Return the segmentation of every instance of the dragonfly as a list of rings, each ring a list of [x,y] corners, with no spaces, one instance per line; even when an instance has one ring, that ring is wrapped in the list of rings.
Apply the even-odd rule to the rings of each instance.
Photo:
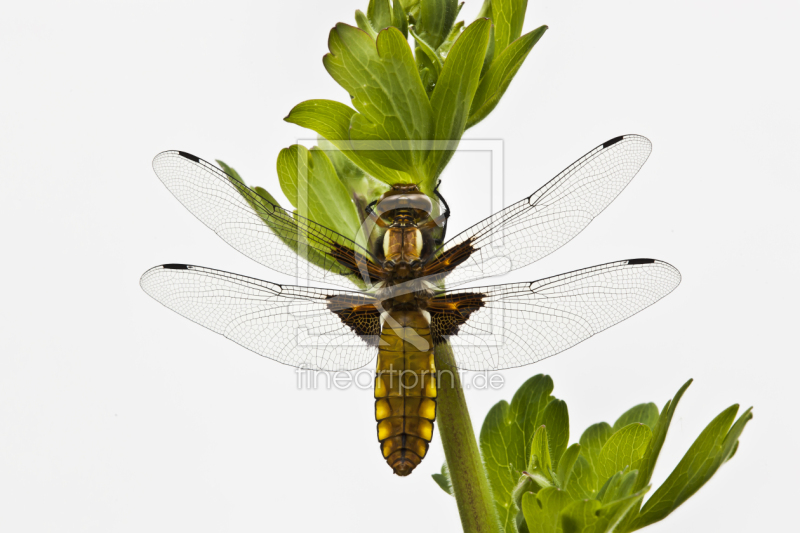
[[[166,151],[154,157],[154,171],[169,191],[196,217],[238,251],[269,268],[287,275],[297,275],[299,261],[307,280],[338,286],[334,289],[278,284],[206,267],[184,264],[163,264],[145,272],[139,281],[145,292],[166,307],[260,355],[288,365],[311,370],[338,371],[359,369],[377,357],[374,385],[375,417],[381,453],[395,474],[406,477],[422,462],[432,439],[437,407],[437,346],[449,342],[458,370],[493,371],[531,364],[565,350],[643,310],[673,291],[682,280],[678,270],[666,262],[644,258],[615,261],[529,282],[470,287],[464,285],[521,268],[543,258],[575,237],[620,194],[646,161],[651,151],[651,141],[639,135],[624,135],[610,139],[584,155],[529,196],[492,215],[449,240],[443,239],[450,207],[436,190],[436,204],[414,184],[396,185],[367,207],[363,217],[377,237],[369,240],[347,237],[279,206],[210,163],[183,151]]]

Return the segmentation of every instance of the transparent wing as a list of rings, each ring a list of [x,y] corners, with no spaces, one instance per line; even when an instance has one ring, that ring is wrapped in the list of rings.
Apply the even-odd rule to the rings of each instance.
[[[440,255],[426,266],[425,274],[435,278],[445,277],[447,286],[451,287],[486,277],[501,275],[539,260],[564,245],[579,233],[614,200],[636,174],[647,159],[651,151],[651,141],[639,135],[625,135],[609,140],[583,156],[529,197],[508,207],[453,238],[445,244]]]
[[[157,155],[153,161],[154,171],[171,193],[193,214],[234,248],[256,261],[279,272],[290,275],[302,275],[312,280],[344,286],[363,285],[359,267],[370,255],[368,251],[351,240],[331,230],[281,208],[211,164],[185,152],[167,151]],[[309,261],[299,261],[298,254]]]
[[[458,367],[467,370],[496,370],[516,367],[536,362],[565,350],[648,307],[674,290],[681,281],[680,273],[669,264],[651,259],[637,259],[599,265],[529,283],[520,283],[451,291],[433,299],[430,307],[433,333],[450,339]]]
[[[317,370],[348,370],[362,367],[377,355],[377,341],[379,333],[379,315],[372,305],[373,299],[359,292],[317,289],[293,286],[282,286],[256,279],[213,269],[188,265],[162,265],[146,271],[139,282],[146,293],[173,311],[261,355],[288,365]],[[354,318],[360,326],[360,332],[355,325]]]

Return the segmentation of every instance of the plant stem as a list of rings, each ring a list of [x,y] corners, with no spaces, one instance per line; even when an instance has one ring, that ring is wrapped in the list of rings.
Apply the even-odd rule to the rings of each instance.
[[[435,347],[435,355],[440,377],[437,404],[438,409],[437,420],[454,493],[456,500],[464,532],[498,533],[501,531],[499,519],[494,505],[490,486],[484,468],[467,407],[459,375],[455,366],[452,349],[449,343],[443,343]]]

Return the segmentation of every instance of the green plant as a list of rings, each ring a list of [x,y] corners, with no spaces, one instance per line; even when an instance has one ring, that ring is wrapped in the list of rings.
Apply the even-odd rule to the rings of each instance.
[[[569,416],[566,402],[551,395],[555,384],[548,375],[536,375],[521,386],[510,403],[500,401],[488,413],[480,433],[480,448],[502,526],[505,531],[550,533],[563,532],[622,532],[635,531],[665,518],[706,483],[723,463],[731,459],[737,450],[739,437],[752,414],[749,408],[736,420],[739,405],[732,405],[720,413],[702,432],[664,483],[643,504],[656,463],[678,403],[691,382],[686,382],[660,412],[654,403],[639,404],[626,411],[611,425],[603,421],[587,428],[576,443],[569,446]],[[442,489],[452,495],[449,470],[446,464],[432,477]]]
[[[527,56],[547,29],[545,25],[521,36],[526,3],[521,0],[486,0],[477,19],[469,25],[455,21],[462,6],[455,0],[370,0],[366,13],[356,11],[356,27],[339,22],[331,31],[328,43],[330,51],[324,58],[325,69],[349,96],[352,107],[333,100],[309,100],[296,105],[284,120],[317,132],[320,145],[308,149],[297,144],[281,150],[276,164],[280,185],[295,212],[351,238],[358,236],[366,205],[397,183],[415,183],[429,196],[466,130],[488,116],[495,108]],[[218,160],[223,169],[240,180],[234,170]],[[277,203],[266,190],[260,189],[272,203]]]
[[[365,220],[365,207],[395,184],[413,183],[430,196],[465,131],[487,117],[495,108],[535,44],[548,28],[544,26],[522,35],[527,0],[485,0],[475,22],[456,21],[462,6],[455,0],[370,0],[367,11],[354,14],[357,27],[340,23],[331,30],[323,66],[349,96],[352,106],[324,98],[296,104],[284,120],[312,130],[318,135],[318,145],[309,149],[296,144],[280,151],[276,166],[281,189],[293,207],[293,216],[300,215],[357,241],[369,237],[359,234]],[[612,426],[601,422],[587,429],[578,443],[570,446],[567,404],[552,397],[553,383],[547,376],[535,376],[519,390],[510,404],[500,402],[489,412],[477,444],[450,346],[446,343],[436,346],[437,369],[453,372],[455,381],[440,384],[437,420],[447,463],[433,479],[456,499],[464,531],[565,531],[633,531],[664,518],[703,485],[736,450],[738,436],[752,415],[748,409],[731,428],[738,406],[725,410],[706,428],[667,481],[642,504],[677,402],[689,383],[659,412],[655,404],[642,404],[628,411]],[[262,204],[246,197],[253,209],[290,248],[313,263],[330,267],[327,261],[264,213]],[[244,183],[235,170],[218,160],[232,182]],[[268,191],[257,186],[254,193],[274,205],[279,205]],[[353,279],[361,289],[364,281]]]

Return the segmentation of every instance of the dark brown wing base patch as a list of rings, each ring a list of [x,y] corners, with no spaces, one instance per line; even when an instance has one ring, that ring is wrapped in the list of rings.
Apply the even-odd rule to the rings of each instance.
[[[377,265],[362,254],[358,254],[353,250],[333,242],[330,254],[334,258],[342,265],[352,272],[356,276],[360,279],[363,279],[362,269],[365,268],[371,283],[374,284],[384,279],[385,275],[384,271]]]
[[[468,239],[445,252],[436,259],[425,265],[423,275],[431,277],[433,281],[437,281],[446,277],[450,272],[469,258],[476,250],[472,243],[472,239]]]
[[[380,333],[380,314],[374,305],[374,299],[357,296],[336,295],[327,297],[328,309],[339,317],[341,321],[370,345],[377,346]]]
[[[431,328],[434,344],[441,344],[446,336],[457,335],[460,327],[466,322],[471,314],[484,306],[484,293],[459,293],[457,294],[445,294],[431,299],[428,303],[428,311],[431,317]]]

